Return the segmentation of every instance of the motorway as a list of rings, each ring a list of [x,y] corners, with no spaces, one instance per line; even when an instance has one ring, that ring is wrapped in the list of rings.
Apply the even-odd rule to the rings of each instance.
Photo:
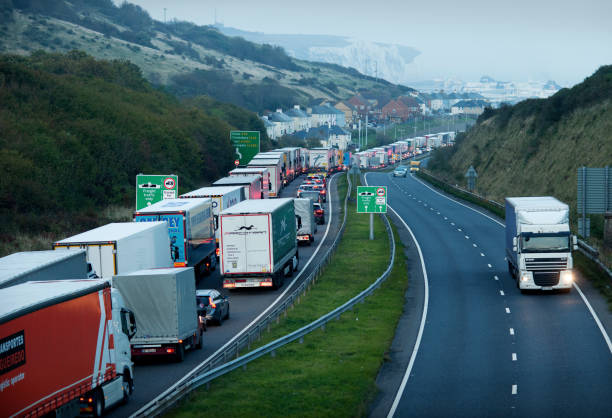
[[[234,337],[250,326],[256,318],[280,301],[292,289],[298,286],[316,264],[316,258],[333,242],[340,225],[340,199],[337,195],[337,174],[332,180],[328,180],[328,193],[331,197],[326,204],[326,224],[319,226],[312,246],[299,246],[300,262],[297,273],[290,278],[285,278],[285,283],[279,290],[265,289],[248,289],[232,292],[221,290],[221,280],[218,270],[198,283],[198,289],[216,288],[230,297],[230,319],[224,321],[221,326],[209,325],[208,330],[204,335],[204,345],[201,350],[187,351],[184,362],[178,363],[164,359],[153,359],[144,363],[137,363],[135,370],[135,390],[128,404],[109,410],[108,415],[114,417],[124,417],[132,414],[161,393],[209,357]],[[296,179],[283,189],[280,197],[295,197],[297,189],[305,177]],[[331,224],[326,238],[320,247],[319,246],[330,221],[330,202],[332,207]],[[309,266],[304,268],[313,255],[316,254]]]
[[[570,294],[550,293],[521,294],[508,273],[504,250],[504,223],[479,213],[440,194],[413,177],[394,178],[388,173],[368,173],[367,178],[368,185],[388,185],[388,203],[410,228],[423,254],[425,283],[410,285],[426,287],[423,306],[425,314],[419,334],[405,340],[403,349],[411,353],[411,360],[402,371],[403,383],[388,416],[407,417],[490,416],[572,416],[609,417],[612,413],[612,349],[576,286]],[[422,319],[420,311],[412,321],[416,329]],[[411,262],[421,265],[418,259]]]

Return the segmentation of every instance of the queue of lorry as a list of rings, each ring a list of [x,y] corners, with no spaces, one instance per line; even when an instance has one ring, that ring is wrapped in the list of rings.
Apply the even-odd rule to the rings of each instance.
[[[0,416],[54,416],[100,415],[111,406],[128,401],[135,388],[134,360],[162,356],[182,362],[187,351],[202,348],[207,314],[197,303],[196,288],[198,280],[219,266],[223,287],[232,290],[246,287],[279,288],[299,267],[298,243],[312,243],[316,229],[316,203],[309,199],[279,198],[281,190],[292,180],[309,171],[330,173],[342,169],[344,155],[334,148],[310,150],[295,147],[278,149],[258,154],[245,166],[236,168],[210,186],[197,189],[174,198],[165,199],[134,212],[132,222],[111,223],[53,242],[51,250],[15,253],[0,259],[0,378]]]

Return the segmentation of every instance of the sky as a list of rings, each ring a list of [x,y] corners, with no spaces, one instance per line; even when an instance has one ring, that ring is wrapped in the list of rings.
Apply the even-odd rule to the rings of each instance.
[[[466,81],[475,81],[485,74],[499,80],[511,81],[546,80],[551,79],[564,86],[570,86],[581,81],[602,65],[612,64],[612,0],[432,0],[381,0],[377,1],[321,0],[296,1],[276,0],[165,0],[128,0],[146,9],[153,19],[163,21],[165,7],[167,20],[178,19],[202,25],[219,22],[237,29],[275,34],[317,34],[347,36],[363,40],[404,45],[418,49],[422,53],[414,60],[415,79],[456,78]]]

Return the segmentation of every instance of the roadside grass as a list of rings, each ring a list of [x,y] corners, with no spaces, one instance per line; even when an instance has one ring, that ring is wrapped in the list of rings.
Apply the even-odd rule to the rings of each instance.
[[[579,270],[584,277],[592,283],[607,300],[608,308],[612,313],[612,282],[606,273],[594,262],[579,251],[573,251],[574,267]],[[438,188],[454,196],[475,204],[483,208],[488,210],[501,218],[505,218],[505,210],[493,205],[484,199],[480,199],[467,193],[462,192],[443,182],[423,172],[419,172],[418,175],[421,179],[426,181]]]
[[[235,417],[243,416],[268,417],[345,417],[367,415],[369,404],[377,393],[375,379],[392,341],[397,323],[402,313],[406,288],[408,284],[401,243],[397,242],[395,264],[391,275],[374,294],[335,321],[328,323],[324,330],[319,329],[305,336],[303,343],[293,342],[277,350],[274,357],[267,356],[248,364],[247,368],[234,371],[213,381],[208,390],[200,388],[179,408],[169,413],[170,417],[194,417],[222,406],[224,416]],[[369,215],[359,215],[349,206],[347,226],[342,240],[330,263],[311,289],[294,308],[259,341],[260,346],[300,328],[339,306],[369,286],[386,268],[389,257],[389,244],[383,222],[379,217],[375,217],[375,240],[368,241]]]

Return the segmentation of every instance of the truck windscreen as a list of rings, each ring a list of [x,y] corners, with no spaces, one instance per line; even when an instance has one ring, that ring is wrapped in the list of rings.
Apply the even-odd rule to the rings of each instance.
[[[521,237],[521,248],[522,252],[565,252],[569,251],[569,234],[523,234]]]

